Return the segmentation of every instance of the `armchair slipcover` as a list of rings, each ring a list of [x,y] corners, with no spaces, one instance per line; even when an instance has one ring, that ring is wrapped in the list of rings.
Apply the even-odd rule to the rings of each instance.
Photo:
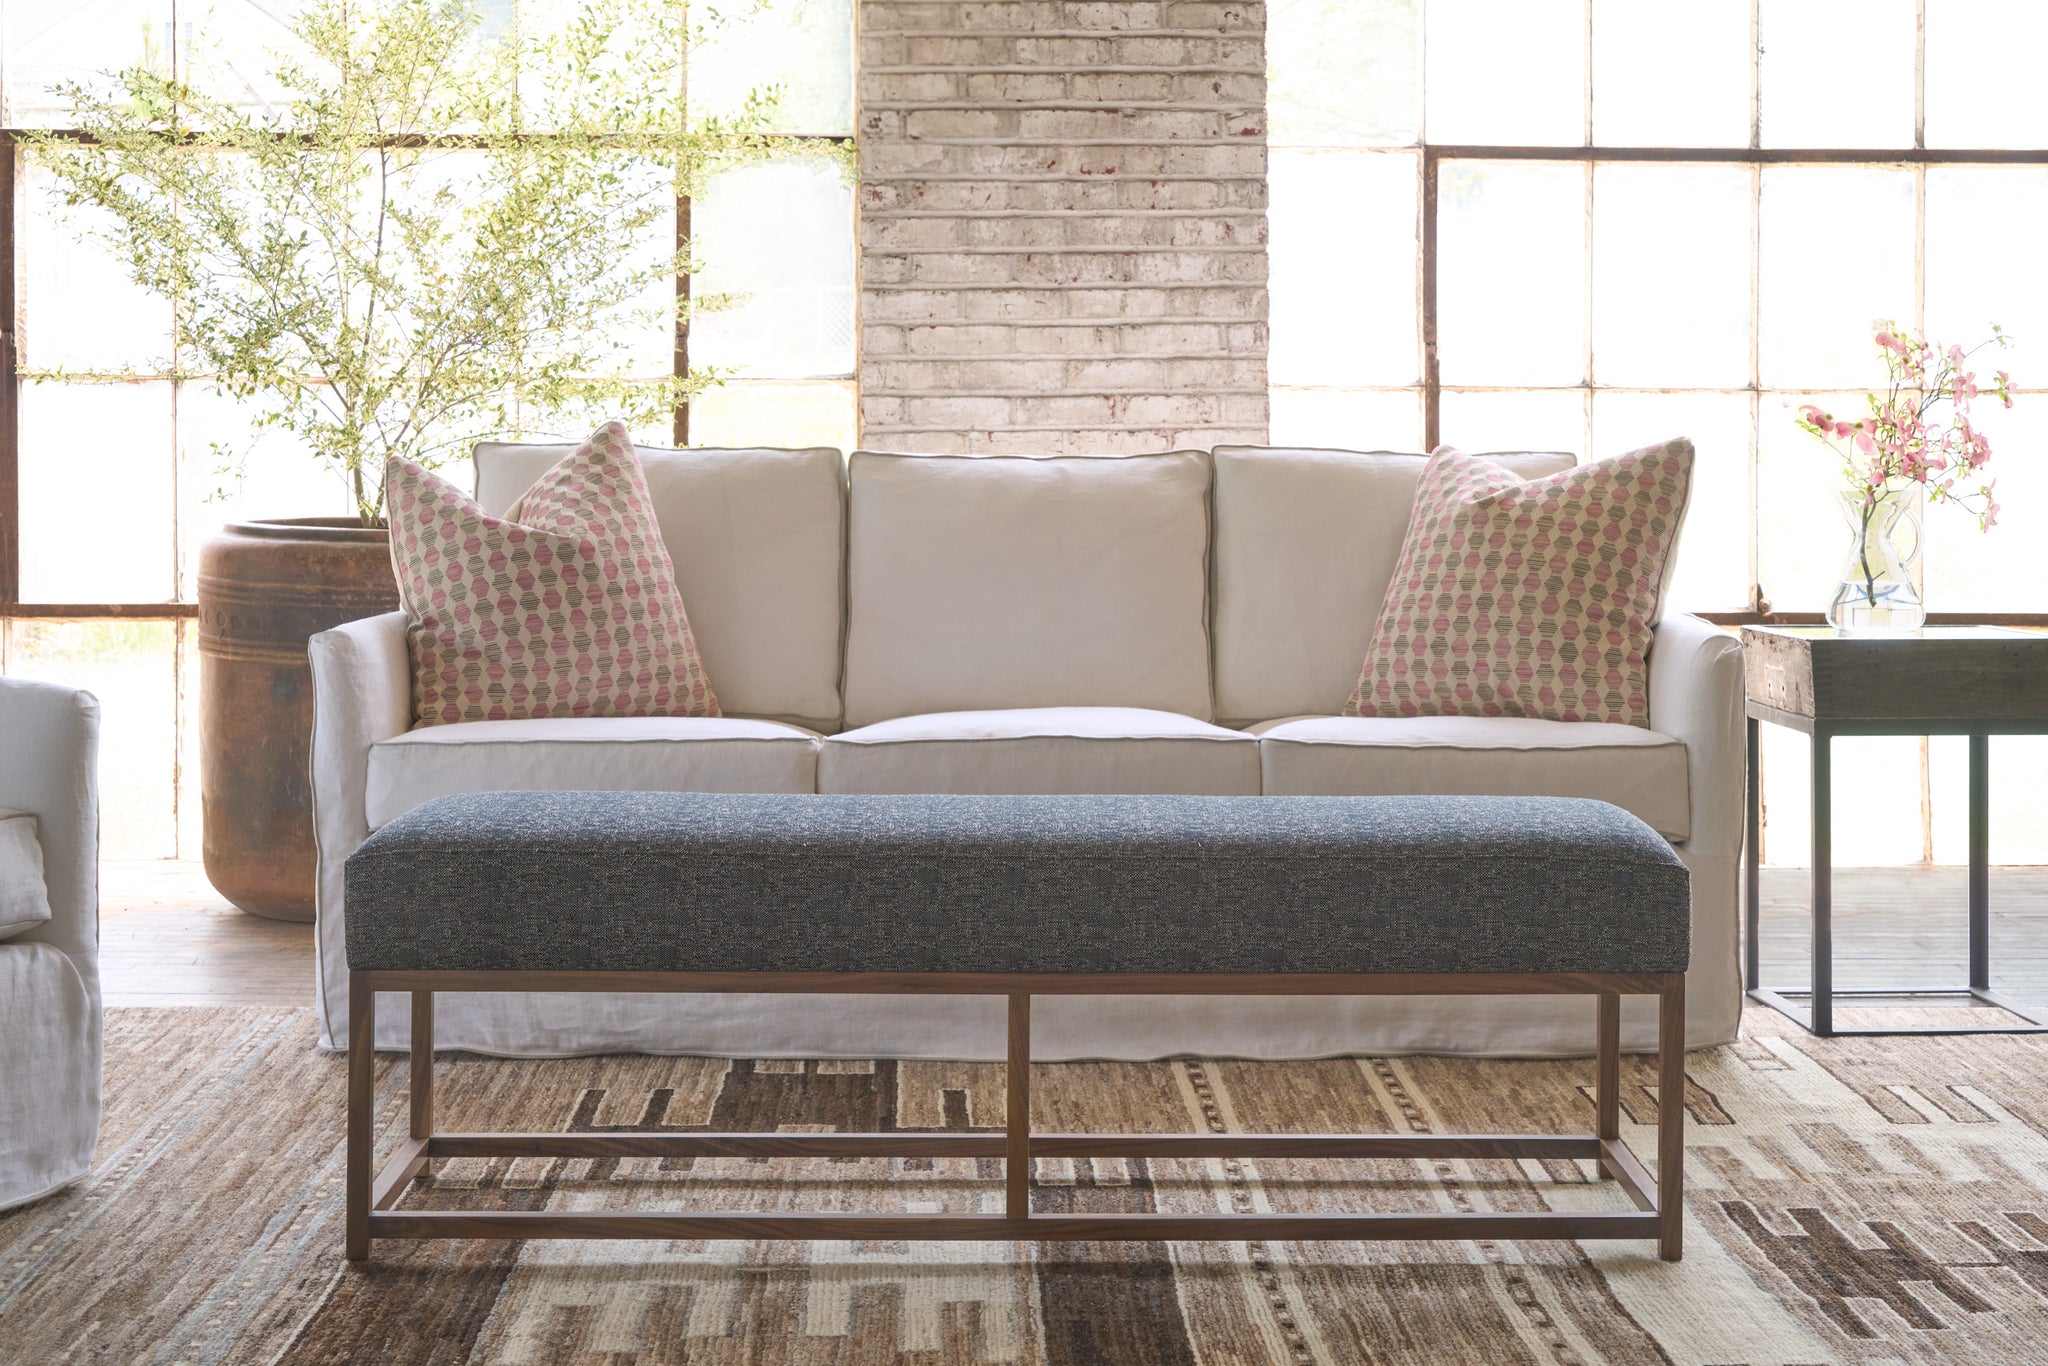
[[[97,889],[98,823],[97,766],[99,703],[84,690],[0,677],[0,809],[33,816],[50,918],[0,940],[0,1209],[42,1197],[84,1176],[90,1168],[100,1115],[102,1026]]]

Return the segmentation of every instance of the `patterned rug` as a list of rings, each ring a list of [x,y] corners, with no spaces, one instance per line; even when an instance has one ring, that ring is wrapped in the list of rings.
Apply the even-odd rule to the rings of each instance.
[[[1741,1044],[1691,1055],[1687,1260],[1670,1267],[1646,1244],[1095,1244],[381,1243],[368,1270],[345,1270],[340,1253],[342,1060],[316,1051],[308,1015],[278,1010],[136,1009],[109,1012],[108,1108],[96,1174],[73,1191],[0,1217],[0,1360],[11,1362],[790,1363],[794,1366],[1073,1364],[2013,1362],[2048,1362],[2048,1043],[2028,1037],[1815,1041],[1767,1012],[1753,1012]],[[1581,1130],[1591,1125],[1590,1063],[1404,1059],[1055,1065],[1034,1070],[1035,1122],[1063,1130]],[[535,1063],[450,1057],[442,1069],[441,1120],[449,1128],[990,1129],[1001,1122],[1002,1069],[988,1064],[738,1061],[622,1057]],[[1041,1161],[1041,1210],[1527,1209],[1620,1207],[1620,1196],[1572,1162]],[[964,1160],[566,1160],[450,1161],[414,1205],[586,1208],[643,1203],[758,1209],[999,1208],[1000,1164]],[[1647,1058],[1626,1060],[1625,1135],[1640,1155],[1654,1156],[1654,1080]],[[394,1060],[379,1069],[387,1149],[402,1123],[404,1067]]]

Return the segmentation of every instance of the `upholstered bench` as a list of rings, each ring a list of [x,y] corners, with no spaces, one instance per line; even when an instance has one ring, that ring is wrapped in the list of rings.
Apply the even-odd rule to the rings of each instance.
[[[346,1253],[364,1259],[373,1237],[509,1237],[970,1239],[1647,1238],[1671,1261],[1680,1256],[1684,976],[1690,953],[1689,873],[1662,837],[1618,807],[1578,798],[966,797],[512,792],[436,798],[388,823],[346,863],[350,981]],[[1010,1014],[1005,1134],[437,1134],[432,1125],[432,1004],[435,991],[842,992],[1006,995]],[[1585,1135],[1193,1135],[1033,1134],[1029,1126],[1030,999],[1035,994],[1586,994],[1596,996],[1596,1131]],[[396,1209],[413,1176],[446,1156],[704,1156],[1004,1157],[1007,1189],[1003,1214],[745,1214],[617,1211],[467,1212]],[[1030,1159],[1083,1157],[1582,1158],[1596,1161],[1633,1201],[1633,1211],[1326,1214],[1033,1214]],[[1619,1138],[1619,1010],[1624,993],[1660,998],[1659,1173],[1654,1183]],[[411,992],[411,1135],[373,1180],[372,1050],[376,992]]]

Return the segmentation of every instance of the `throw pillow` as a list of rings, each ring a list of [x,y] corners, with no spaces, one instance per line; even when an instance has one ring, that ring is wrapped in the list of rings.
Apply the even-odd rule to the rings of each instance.
[[[1445,449],[1425,467],[1397,566],[1346,716],[1473,715],[1648,724],[1647,655],[1670,559],[1689,499],[1694,451],[1683,438],[1527,482],[1493,462]]]
[[[602,428],[540,478],[501,518],[491,517],[461,491],[413,462],[393,458],[386,467],[393,567],[409,620],[415,725],[573,716],[716,716],[721,713],[698,654],[640,465],[623,425],[613,421]]]

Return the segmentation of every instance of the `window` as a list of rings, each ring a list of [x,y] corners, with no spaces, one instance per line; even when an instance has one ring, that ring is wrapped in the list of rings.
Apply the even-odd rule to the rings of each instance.
[[[247,411],[203,382],[160,373],[172,326],[168,304],[133,285],[115,259],[59,222],[42,176],[10,149],[1,164],[0,289],[14,322],[12,372],[55,369],[122,376],[108,384],[12,383],[0,409],[0,671],[88,686],[105,703],[102,773],[105,852],[111,857],[198,856],[195,602],[198,547],[224,522],[255,516],[346,515],[346,490],[274,432],[252,433]],[[697,316],[681,356],[664,327],[639,352],[651,379],[687,363],[723,377],[676,416],[674,430],[637,433],[642,439],[729,445],[853,445],[853,205],[851,189],[826,145],[852,137],[852,0],[782,0],[765,11],[737,5],[690,55],[690,108],[707,116],[735,112],[754,87],[782,86],[772,128],[819,141],[820,157],[783,159],[714,176],[697,199],[679,202],[676,228],[691,239],[705,271],[673,286],[733,303]],[[12,128],[60,128],[67,114],[55,86],[142,62],[182,70],[198,56],[253,107],[276,95],[263,81],[271,53],[288,43],[296,0],[111,0],[88,7],[0,0],[0,121]],[[486,23],[540,22],[565,8],[564,0],[485,0]],[[220,474],[221,451],[237,458],[240,476]]]
[[[1999,323],[2020,342],[1999,361],[2023,387],[2013,411],[1979,410],[1993,439],[2005,518],[1987,535],[1961,517],[1929,512],[1925,597],[1934,612],[2042,612],[2048,596],[2033,550],[2048,528],[2048,266],[2033,243],[2048,202],[2048,111],[2029,63],[2048,41],[2048,11],[2032,0],[1510,0],[1276,0],[1269,6],[1273,439],[1278,443],[1427,449],[1441,440],[1472,450],[1542,447],[1601,455],[1682,433],[1695,439],[1700,463],[1672,601],[1681,611],[1821,611],[1846,538],[1833,523],[1833,460],[1792,425],[1793,409],[1810,399],[1828,406],[1883,377],[1868,338],[1873,320],[1889,316],[1967,346]],[[1922,847],[1898,849],[1896,821],[1836,821],[1841,861],[1961,860],[1962,741],[1859,741],[1837,757],[1839,790],[1921,813]],[[2023,791],[2048,764],[2039,742],[2011,740],[1994,755],[2002,818],[1993,854],[2008,861],[2048,861],[2048,825],[2018,826],[2048,795]],[[1772,766],[1766,754],[1778,849],[1803,859],[1803,755]]]

